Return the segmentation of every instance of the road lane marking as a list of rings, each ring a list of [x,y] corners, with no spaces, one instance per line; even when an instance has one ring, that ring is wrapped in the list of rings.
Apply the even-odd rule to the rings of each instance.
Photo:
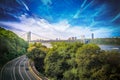
[[[1,71],[0,80],[2,80],[3,72],[4,69],[7,65],[20,58],[22,56],[18,57],[8,62],[2,67]]]
[[[25,79],[23,77],[20,70],[20,66],[23,61],[22,59],[19,64],[19,73],[22,79],[23,80]]]
[[[28,65],[31,71],[31,72],[37,80],[43,80],[36,74],[35,74],[30,64],[30,61],[28,61]]]
[[[24,69],[25,73],[29,79],[30,80],[31,80],[31,79],[25,69],[25,64],[26,60],[24,63]],[[26,65],[26,67],[27,67],[27,66]]]
[[[13,68],[13,75],[15,80],[16,80],[15,72],[15,68],[17,64],[20,60],[19,58],[18,62],[17,60]]]

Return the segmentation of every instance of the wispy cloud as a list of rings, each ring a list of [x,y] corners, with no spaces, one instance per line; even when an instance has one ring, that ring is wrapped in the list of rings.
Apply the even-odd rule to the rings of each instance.
[[[21,2],[24,6],[26,9],[27,10],[29,11],[29,9],[27,5],[22,1]]]
[[[0,22],[0,24],[7,25],[7,26],[11,26],[12,31],[16,32],[18,35],[22,35],[25,32],[29,32],[30,31],[40,36],[39,39],[46,39],[44,38],[53,39],[59,38],[64,39],[68,39],[70,37],[75,36],[79,38],[80,38],[81,35],[85,35],[87,39],[88,38],[91,37],[91,33],[94,33],[95,35],[95,37],[108,37],[110,35],[111,29],[104,28],[96,29],[95,30],[90,27],[82,26],[71,26],[68,22],[67,20],[63,20],[57,23],[51,24],[47,21],[45,19],[33,18],[28,18],[24,15],[23,15],[20,17],[18,18],[22,21],[18,23],[19,22]],[[34,38],[34,39],[38,39],[38,38]],[[103,34],[105,35],[100,35]],[[21,32],[22,30],[23,32]]]
[[[74,18],[79,18],[80,13],[84,12],[89,6],[93,4],[94,0],[93,0],[86,5],[85,5],[87,1],[88,0],[84,0],[83,4],[81,5],[79,10],[77,10],[77,11],[73,17]]]
[[[81,6],[82,7],[84,7],[85,3],[86,5],[87,0],[84,0]]]
[[[51,0],[41,0],[44,5],[48,5],[53,3],[52,2]]]
[[[117,19],[120,18],[120,13],[116,15],[111,21],[112,22],[113,22]]]

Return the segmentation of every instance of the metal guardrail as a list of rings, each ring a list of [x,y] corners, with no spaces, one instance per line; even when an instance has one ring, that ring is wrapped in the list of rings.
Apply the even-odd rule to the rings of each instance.
[[[36,78],[38,80],[49,80],[49,79],[45,77],[37,71],[34,65],[34,63],[29,60],[28,63],[29,68],[33,74]]]

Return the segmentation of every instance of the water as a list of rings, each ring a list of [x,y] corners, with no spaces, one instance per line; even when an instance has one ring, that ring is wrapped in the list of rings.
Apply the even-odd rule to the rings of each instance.
[[[52,48],[52,45],[49,43],[42,43],[42,45],[46,46],[48,48]]]
[[[120,51],[120,45],[97,45],[103,50],[113,50]]]
[[[115,50],[120,52],[120,45],[97,45],[103,50]],[[50,43],[42,43],[43,46],[44,44],[47,48],[51,48],[52,47]]]

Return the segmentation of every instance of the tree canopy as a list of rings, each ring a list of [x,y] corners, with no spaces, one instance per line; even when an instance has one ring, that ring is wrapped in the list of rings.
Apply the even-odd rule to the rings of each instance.
[[[24,40],[19,37],[14,33],[12,31],[6,30],[0,27],[0,67],[8,61],[21,55],[25,54],[28,47],[28,43],[24,41]]]
[[[48,77],[51,80],[120,80],[120,52],[114,51],[104,51],[99,48],[96,44],[85,44],[78,42],[57,42],[53,43],[50,44],[52,44],[52,48],[48,49],[47,48],[47,52],[44,51],[39,48],[39,50],[38,51],[38,47],[33,46],[31,47],[32,51],[30,54],[34,54],[34,56],[37,56],[32,59],[37,59],[38,60],[33,62],[39,62],[35,65],[42,63],[42,68],[41,67],[41,65],[38,65],[37,67],[43,69],[44,69],[43,71],[44,75]],[[42,55],[45,54],[44,56],[40,57],[40,55]],[[39,69],[40,73],[42,72]],[[39,58],[36,57],[38,56]],[[42,61],[41,59],[42,57]]]

